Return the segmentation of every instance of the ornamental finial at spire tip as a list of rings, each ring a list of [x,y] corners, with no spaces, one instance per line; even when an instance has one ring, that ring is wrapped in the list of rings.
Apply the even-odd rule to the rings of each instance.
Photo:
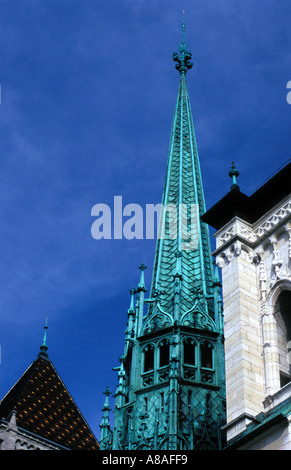
[[[184,19],[185,15],[185,11],[183,8],[183,15],[182,30],[182,43],[184,43],[185,25],[185,21]]]
[[[47,354],[46,352],[48,348],[47,345],[46,340],[47,342],[47,335],[46,331],[48,328],[48,318],[46,315],[46,320],[44,328],[44,333],[42,346],[41,344],[40,349],[40,354],[47,356]]]
[[[182,36],[182,41],[179,46],[179,53],[173,53],[173,60],[178,63],[176,63],[176,69],[179,71],[180,75],[185,75],[187,71],[188,70],[192,68],[193,64],[191,61],[192,54],[188,47],[187,43],[185,41],[185,23],[184,18],[185,10],[183,10]]]
[[[235,162],[233,161],[232,160],[231,170],[229,171],[229,175],[232,179],[232,184],[231,189],[238,188],[237,182],[236,179],[239,175],[239,171],[237,170],[235,166]]]

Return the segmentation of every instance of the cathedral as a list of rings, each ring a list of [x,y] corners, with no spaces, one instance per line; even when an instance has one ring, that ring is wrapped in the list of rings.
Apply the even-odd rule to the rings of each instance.
[[[214,449],[291,450],[291,319],[291,200],[290,196],[291,162],[286,165],[250,196],[241,192],[237,182],[239,173],[233,162],[229,174],[231,181],[230,191],[206,213],[196,140],[186,82],[186,73],[192,67],[191,54],[184,40],[185,26],[183,22],[183,37],[178,53],[173,54],[180,81],[172,128],[162,205],[170,209],[162,214],[160,224],[162,236],[157,240],[152,279],[148,297],[145,282],[145,265],[140,265],[141,275],[137,288],[131,290],[131,299],[123,353],[118,368],[118,384],[115,397],[113,429],[109,422],[109,396],[112,392],[107,387],[101,426],[100,448],[116,450],[209,450]],[[183,220],[174,236],[171,230],[173,205],[178,213],[178,220]],[[215,228],[216,250],[211,254],[208,226]],[[222,293],[219,273],[221,269]]]
[[[231,184],[228,193],[206,212],[200,165],[186,78],[187,72],[192,68],[191,53],[185,41],[185,25],[183,21],[181,43],[173,58],[179,77],[179,86],[171,133],[159,226],[151,282],[147,290],[146,266],[141,264],[136,287],[131,289],[124,343],[119,365],[114,368],[117,374],[117,388],[114,392],[113,424],[110,420],[112,390],[106,388],[98,442],[54,367],[47,354],[46,333],[37,358],[0,402],[0,450],[36,449],[43,450],[177,451],[206,450],[291,450],[291,270],[291,199],[290,195],[291,161],[249,196],[241,192],[238,182],[239,173],[233,162],[229,173]],[[215,229],[216,248],[212,254],[208,226]]]

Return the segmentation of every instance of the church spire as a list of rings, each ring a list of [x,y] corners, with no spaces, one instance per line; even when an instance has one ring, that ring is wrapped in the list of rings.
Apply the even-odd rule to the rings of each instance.
[[[179,53],[174,53],[173,58],[180,75],[179,89],[172,126],[166,174],[163,193],[150,292],[149,297],[145,297],[144,265],[140,265],[141,276],[136,292],[136,305],[133,309],[133,290],[129,312],[130,319],[125,340],[124,354],[121,359],[121,365],[117,368],[119,384],[115,395],[114,426],[112,437],[112,450],[145,449],[149,450],[218,449],[221,445],[220,428],[224,413],[223,404],[224,388],[222,321],[217,273],[214,278],[208,226],[200,220],[205,211],[205,205],[198,153],[190,104],[185,77],[187,72],[192,66],[191,59],[192,55],[185,41],[185,23],[183,18],[182,31],[182,41],[179,46]],[[108,442],[103,437],[101,448]],[[134,323],[134,335],[129,333]]]
[[[180,83],[172,127],[169,150],[167,170],[164,187],[162,203],[164,210],[160,223],[162,228],[159,232],[163,234],[157,241],[151,291],[152,295],[160,287],[163,292],[161,299],[168,312],[173,308],[171,299],[174,293],[173,274],[177,272],[177,253],[179,253],[179,271],[182,284],[183,294],[180,300],[180,317],[193,306],[193,287],[196,283],[201,289],[205,299],[212,293],[213,279],[213,271],[208,229],[207,225],[199,220],[205,211],[205,205],[199,159],[192,114],[185,75],[192,66],[191,59],[192,55],[185,41],[185,24],[183,19],[182,32],[182,41],[179,46],[179,53],[173,53],[173,59],[180,74]],[[174,231],[170,232],[174,223],[177,227],[177,236],[173,236]]]

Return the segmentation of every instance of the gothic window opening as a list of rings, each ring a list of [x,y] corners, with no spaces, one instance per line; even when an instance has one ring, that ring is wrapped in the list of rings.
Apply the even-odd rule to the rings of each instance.
[[[281,388],[286,385],[291,381],[291,379],[290,375],[284,374],[284,372],[280,371],[280,386]]]
[[[212,369],[213,367],[213,356],[212,351],[213,349],[211,344],[207,342],[205,342],[200,345],[201,361],[201,367],[206,368]]]
[[[281,359],[280,372],[280,387],[284,386],[291,381],[291,366],[290,362],[291,356],[290,352],[291,346],[291,291],[287,290],[283,290],[280,294],[276,303],[275,308],[275,317],[277,321],[278,329],[278,337],[277,337],[279,352]]]
[[[183,348],[183,361],[185,364],[194,365],[195,365],[195,344],[190,340],[192,339],[186,339],[188,340],[184,341]]]
[[[131,347],[128,352],[127,356],[124,362],[124,366],[126,373],[126,379],[125,383],[127,388],[127,392],[125,398],[125,402],[128,402],[129,400],[129,391],[131,384],[131,374],[132,356],[132,347]]]
[[[164,409],[164,392],[161,392],[160,396],[161,400],[161,410],[163,413]]]
[[[154,369],[154,348],[153,346],[149,346],[144,352],[144,372],[146,372],[150,371]]]
[[[291,291],[282,291],[280,295],[277,303],[277,307],[279,310],[286,329],[286,340],[287,342],[291,340]]]
[[[162,342],[159,348],[159,366],[161,367],[165,366],[169,364],[169,342],[163,341],[165,342]]]

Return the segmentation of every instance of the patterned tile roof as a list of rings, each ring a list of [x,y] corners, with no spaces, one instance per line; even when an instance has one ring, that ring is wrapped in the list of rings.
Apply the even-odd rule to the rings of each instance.
[[[6,395],[2,400],[0,406],[0,418],[8,419],[12,411],[16,411],[16,418],[17,426],[22,428],[67,448],[71,450],[98,450],[99,446],[95,437],[70,394],[61,379],[51,361],[41,354],[40,354]]]

